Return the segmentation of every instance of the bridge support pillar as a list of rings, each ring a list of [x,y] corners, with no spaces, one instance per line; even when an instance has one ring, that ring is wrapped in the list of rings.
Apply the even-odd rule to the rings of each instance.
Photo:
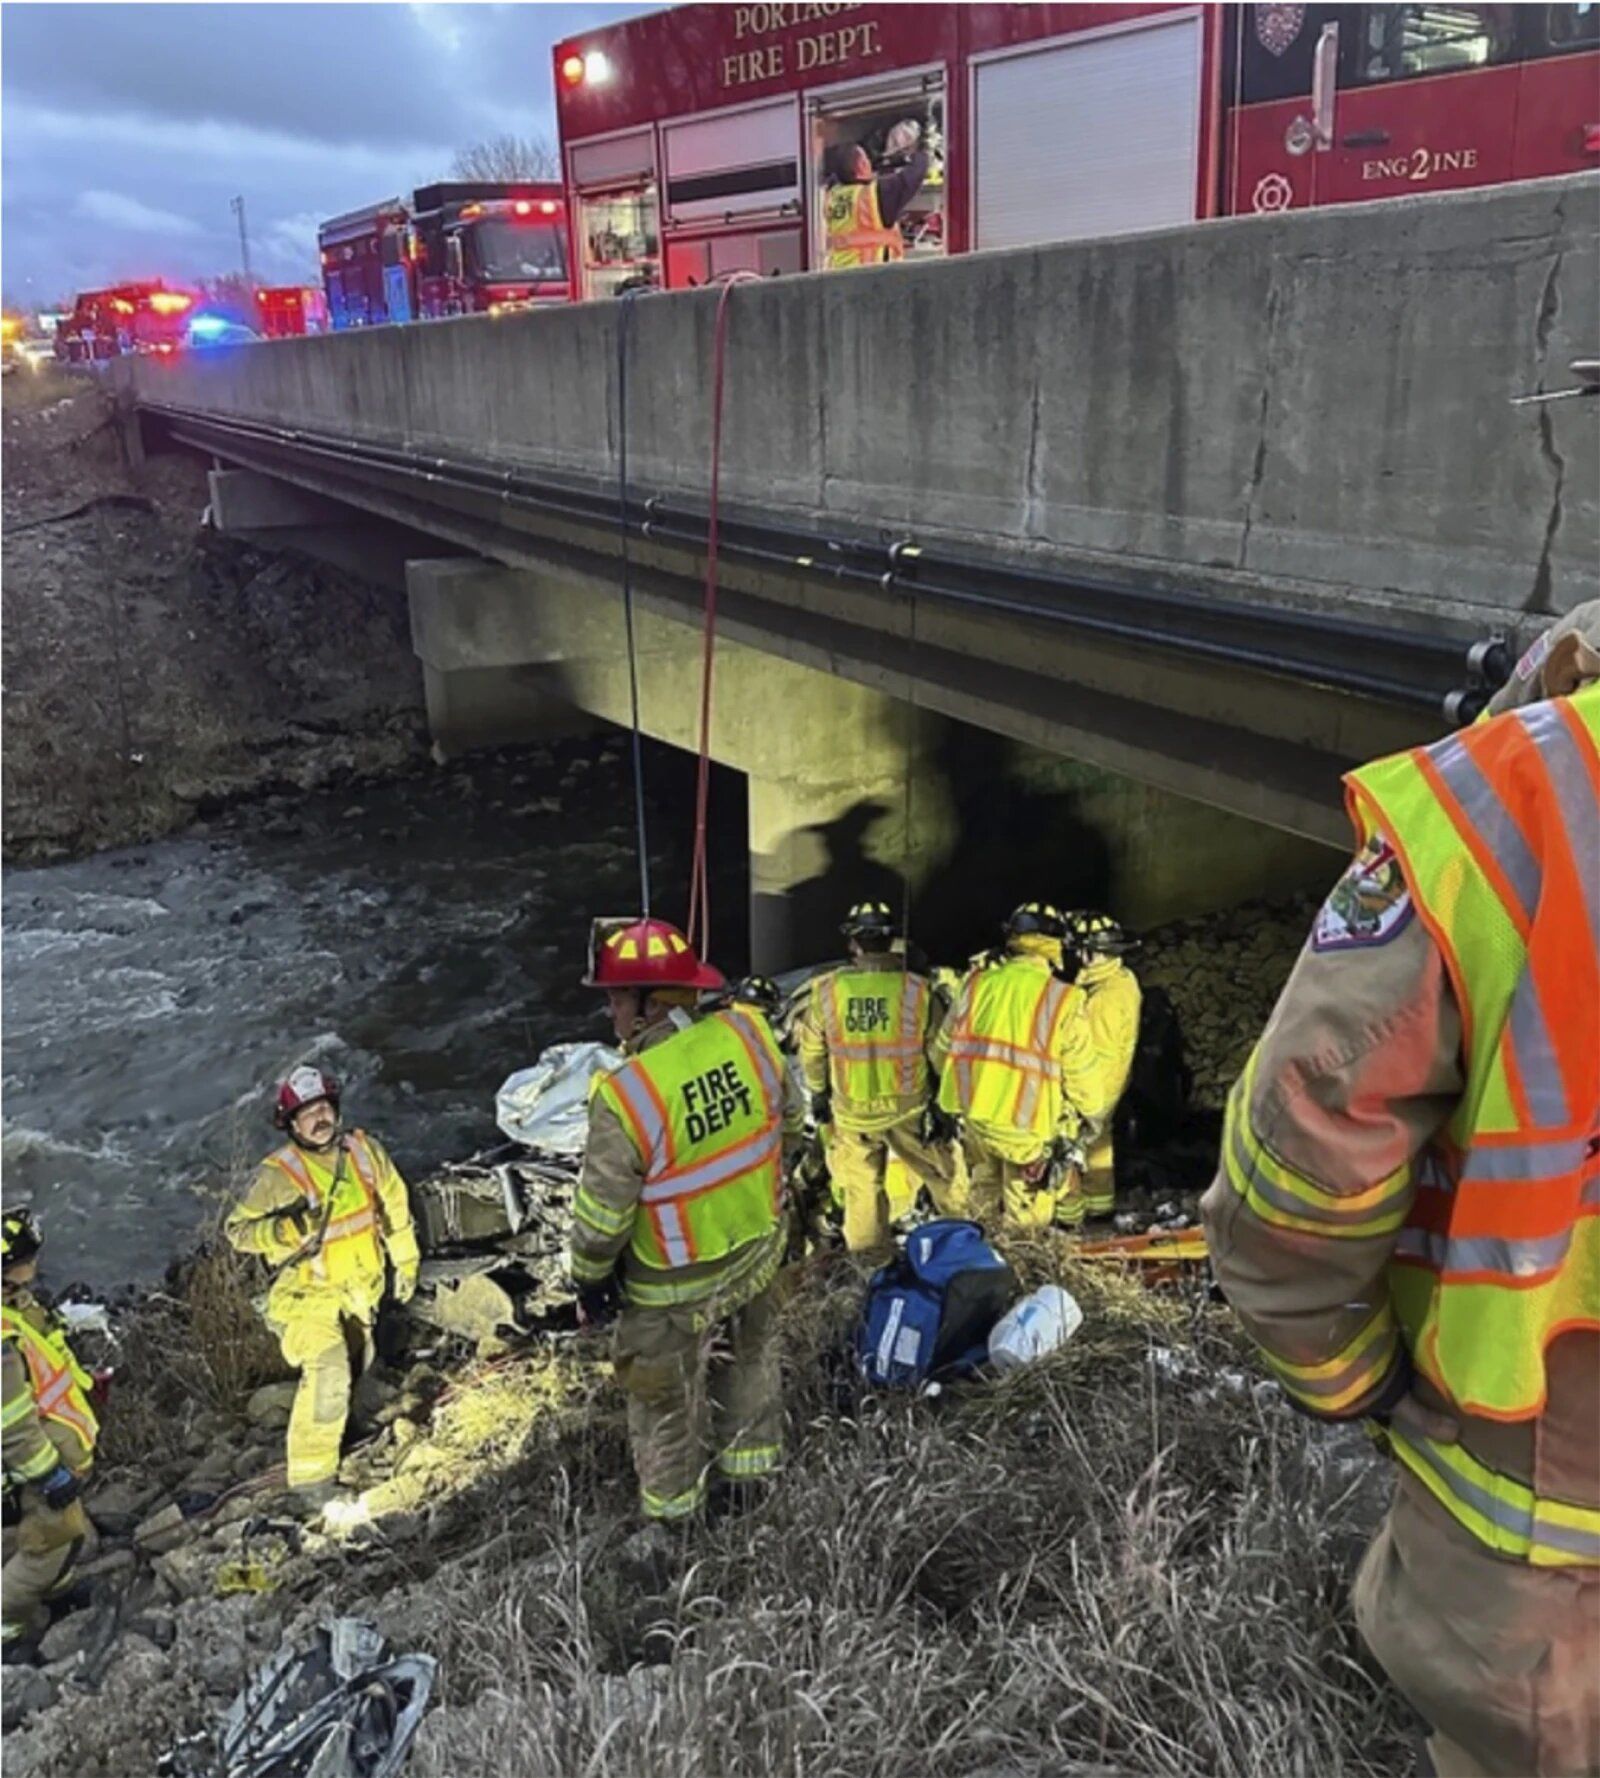
[[[600,726],[595,718],[561,695],[563,650],[538,635],[535,622],[542,577],[475,558],[429,558],[404,564],[414,650],[422,661],[427,717],[437,752],[447,756],[481,747],[540,741],[586,733]]]

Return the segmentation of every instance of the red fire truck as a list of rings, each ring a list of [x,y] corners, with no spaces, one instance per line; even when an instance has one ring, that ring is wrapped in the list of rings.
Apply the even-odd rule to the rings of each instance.
[[[496,312],[569,299],[565,203],[559,182],[446,182],[416,190],[408,247],[416,284],[418,313],[430,317],[486,311]]]
[[[328,330],[328,306],[323,290],[293,285],[258,289],[255,294],[258,330],[267,338],[293,337],[324,332]]]
[[[331,324],[335,330],[409,320],[416,314],[407,246],[410,212],[404,201],[397,196],[323,222],[318,232],[319,255]]]
[[[477,312],[494,312],[569,299],[565,202],[558,183],[518,182],[439,182],[418,189],[409,201],[395,198],[331,220],[319,229],[319,246],[330,315],[334,329]]]
[[[1152,229],[1224,213],[1349,201],[1581,169],[1600,164],[1600,10],[1590,6],[1058,5],[737,4],[680,6],[565,40],[553,51],[559,124],[572,219],[577,296],[594,297],[632,286],[687,287],[743,269],[768,275],[826,265],[824,202],[831,154],[858,143],[881,175],[929,152],[925,177],[894,223],[906,258]]]
[[[171,355],[185,344],[186,330],[199,300],[196,292],[169,288],[159,280],[124,284],[78,294],[71,314],[56,328],[54,353],[61,362],[94,363],[129,353]]]

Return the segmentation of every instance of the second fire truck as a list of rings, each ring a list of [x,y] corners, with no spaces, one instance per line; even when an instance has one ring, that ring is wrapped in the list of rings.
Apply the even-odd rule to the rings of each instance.
[[[319,251],[331,325],[337,329],[482,312],[499,312],[569,299],[565,206],[559,184],[531,181],[511,182],[439,182],[417,189],[409,200],[395,197],[330,220],[319,229]]]

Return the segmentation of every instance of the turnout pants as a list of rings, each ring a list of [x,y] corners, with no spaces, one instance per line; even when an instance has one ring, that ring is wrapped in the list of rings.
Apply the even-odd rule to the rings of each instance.
[[[1088,1142],[1082,1193],[1084,1214],[1090,1216],[1109,1216],[1115,1211],[1114,1146],[1110,1119]]]
[[[775,1287],[770,1285],[736,1312],[708,1324],[704,1305],[667,1308],[627,1306],[618,1321],[613,1348],[614,1372],[626,1395],[629,1438],[645,1516],[671,1521],[689,1516],[703,1503],[710,1468],[732,1481],[769,1475],[781,1458],[782,1412]]]
[[[1030,1182],[1026,1171],[1037,1163],[1014,1160],[995,1152],[978,1133],[970,1130],[965,1135],[965,1152],[969,1177],[967,1214],[982,1226],[986,1234],[993,1235],[1003,1222],[1020,1229],[1043,1229],[1058,1221],[1082,1222],[1081,1191],[1076,1171],[1052,1185],[1046,1176]]]
[[[332,1291],[289,1298],[272,1304],[270,1325],[279,1340],[285,1361],[300,1372],[287,1433],[287,1483],[292,1488],[312,1487],[336,1478],[352,1395],[372,1360],[373,1307],[356,1303],[342,1293]]]
[[[21,1489],[21,1522],[4,1530],[4,1567],[0,1577],[0,1591],[3,1595],[3,1641],[36,1638],[50,1625],[49,1602],[69,1586],[77,1563],[92,1553],[97,1537],[81,1501],[74,1501],[61,1511],[51,1510],[35,1487]]]
[[[1401,1473],[1393,1506],[1357,1573],[1354,1596],[1360,1632],[1391,1678],[1433,1731],[1427,1747],[1439,1778],[1572,1778],[1600,1771],[1600,1568],[1540,1568],[1496,1556],[1447,1514],[1407,1472]]]
[[[834,1184],[843,1207],[845,1244],[851,1252],[885,1256],[890,1246],[890,1227],[894,1213],[887,1188],[891,1158],[902,1164],[911,1180],[913,1205],[917,1185],[926,1186],[940,1214],[957,1214],[959,1155],[954,1142],[928,1143],[921,1140],[919,1117],[884,1130],[865,1132],[833,1127],[827,1154]]]

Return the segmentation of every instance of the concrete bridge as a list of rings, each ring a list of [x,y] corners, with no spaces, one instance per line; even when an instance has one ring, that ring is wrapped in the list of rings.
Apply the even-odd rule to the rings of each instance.
[[[1111,901],[1138,922],[1328,875],[1345,834],[1339,774],[1355,761],[1441,731],[1447,694],[1472,688],[1469,650],[1496,637],[1510,656],[1554,614],[1600,592],[1600,471],[1593,400],[1513,407],[1512,396],[1568,384],[1567,364],[1600,343],[1600,182],[1586,176],[1448,197],[1222,222],[1157,234],[742,286],[729,296],[722,468],[721,591],[713,752],[748,775],[755,961],[783,964],[869,879],[906,869],[927,906],[965,915],[1029,893]],[[407,588],[435,734],[446,749],[518,737],[589,715],[628,720],[619,567],[625,539],[636,600],[644,728],[679,747],[696,741],[716,291],[290,341],[117,367],[133,448],[194,448],[214,458],[213,519],[223,530],[324,556]],[[619,485],[625,362],[627,498]]]

